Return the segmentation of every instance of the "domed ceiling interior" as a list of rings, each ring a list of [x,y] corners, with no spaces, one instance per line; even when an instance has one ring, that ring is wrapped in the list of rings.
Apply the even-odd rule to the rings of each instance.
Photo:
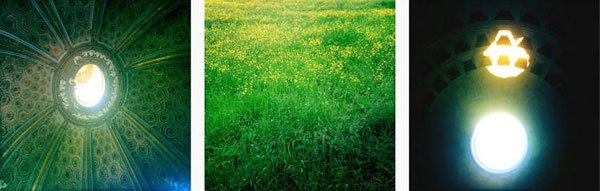
[[[532,189],[571,189],[575,186],[589,189],[597,186],[598,152],[597,136],[598,132],[597,108],[598,104],[598,27],[597,2],[561,1],[481,1],[459,0],[455,1],[425,1],[411,2],[410,105],[410,134],[411,188],[428,190],[451,189],[463,190]],[[529,142],[528,151],[522,163],[516,170],[500,175],[491,175],[482,171],[472,159],[469,146],[470,136],[478,118],[488,113],[499,111],[513,113],[526,126]],[[524,37],[520,45],[529,55],[529,64],[519,76],[508,78],[495,77],[485,68],[492,63],[483,54],[494,40],[499,30],[510,30],[515,37]]]
[[[21,1],[0,1],[0,186],[7,190],[28,190],[135,189],[168,190],[189,188],[190,165],[190,1],[155,0],[151,1],[56,0],[44,1]],[[87,105],[75,96],[77,72],[86,64],[92,64],[94,69],[98,72],[101,86],[87,87],[95,92],[88,95],[97,97],[97,103]],[[92,79],[89,73],[80,79]]]

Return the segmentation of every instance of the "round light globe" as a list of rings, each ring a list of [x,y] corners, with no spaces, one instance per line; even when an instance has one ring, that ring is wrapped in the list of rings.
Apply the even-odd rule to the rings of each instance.
[[[516,168],[522,161],[527,151],[527,135],[524,128],[518,119],[507,113],[493,113],[486,116],[479,121],[476,126],[471,139],[471,152],[477,164],[485,170],[492,173],[506,173]]]

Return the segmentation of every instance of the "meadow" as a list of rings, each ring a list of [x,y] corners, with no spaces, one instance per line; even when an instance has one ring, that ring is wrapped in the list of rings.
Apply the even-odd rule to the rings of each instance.
[[[207,0],[205,4],[205,149],[205,176],[206,190],[393,190],[394,182],[394,1],[351,0],[347,1],[318,0],[272,1],[233,1]]]

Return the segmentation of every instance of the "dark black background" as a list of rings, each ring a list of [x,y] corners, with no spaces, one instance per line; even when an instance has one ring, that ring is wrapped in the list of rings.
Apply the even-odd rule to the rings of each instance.
[[[543,9],[546,14],[541,16],[546,17],[550,24],[548,28],[558,35],[561,42],[559,64],[569,79],[563,79],[565,84],[561,91],[566,104],[565,118],[567,129],[564,129],[564,144],[563,157],[560,163],[558,177],[556,182],[549,182],[555,189],[575,189],[598,190],[599,182],[599,117],[599,63],[599,6],[598,1],[583,1],[528,1],[528,6]],[[412,0],[410,4],[410,147],[410,188],[414,190],[431,189],[442,189],[445,185],[439,185],[431,179],[436,175],[435,165],[431,163],[431,144],[427,134],[433,132],[427,128],[427,118],[424,109],[415,103],[419,86],[416,85],[424,78],[428,71],[428,67],[418,63],[415,58],[426,53],[426,47],[437,40],[442,39],[452,27],[446,18],[461,10],[461,5],[464,1],[420,1]]]

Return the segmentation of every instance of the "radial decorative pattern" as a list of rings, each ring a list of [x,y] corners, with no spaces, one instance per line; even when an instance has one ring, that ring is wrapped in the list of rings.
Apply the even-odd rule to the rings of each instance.
[[[160,0],[144,1],[69,0],[31,1],[0,1],[0,184],[6,184],[6,190],[129,190],[133,189],[172,190],[189,188],[190,163],[190,4],[187,0],[177,1]],[[106,91],[98,104],[92,107],[84,107],[75,100],[73,89],[75,74],[84,64],[94,63],[104,74]]]

